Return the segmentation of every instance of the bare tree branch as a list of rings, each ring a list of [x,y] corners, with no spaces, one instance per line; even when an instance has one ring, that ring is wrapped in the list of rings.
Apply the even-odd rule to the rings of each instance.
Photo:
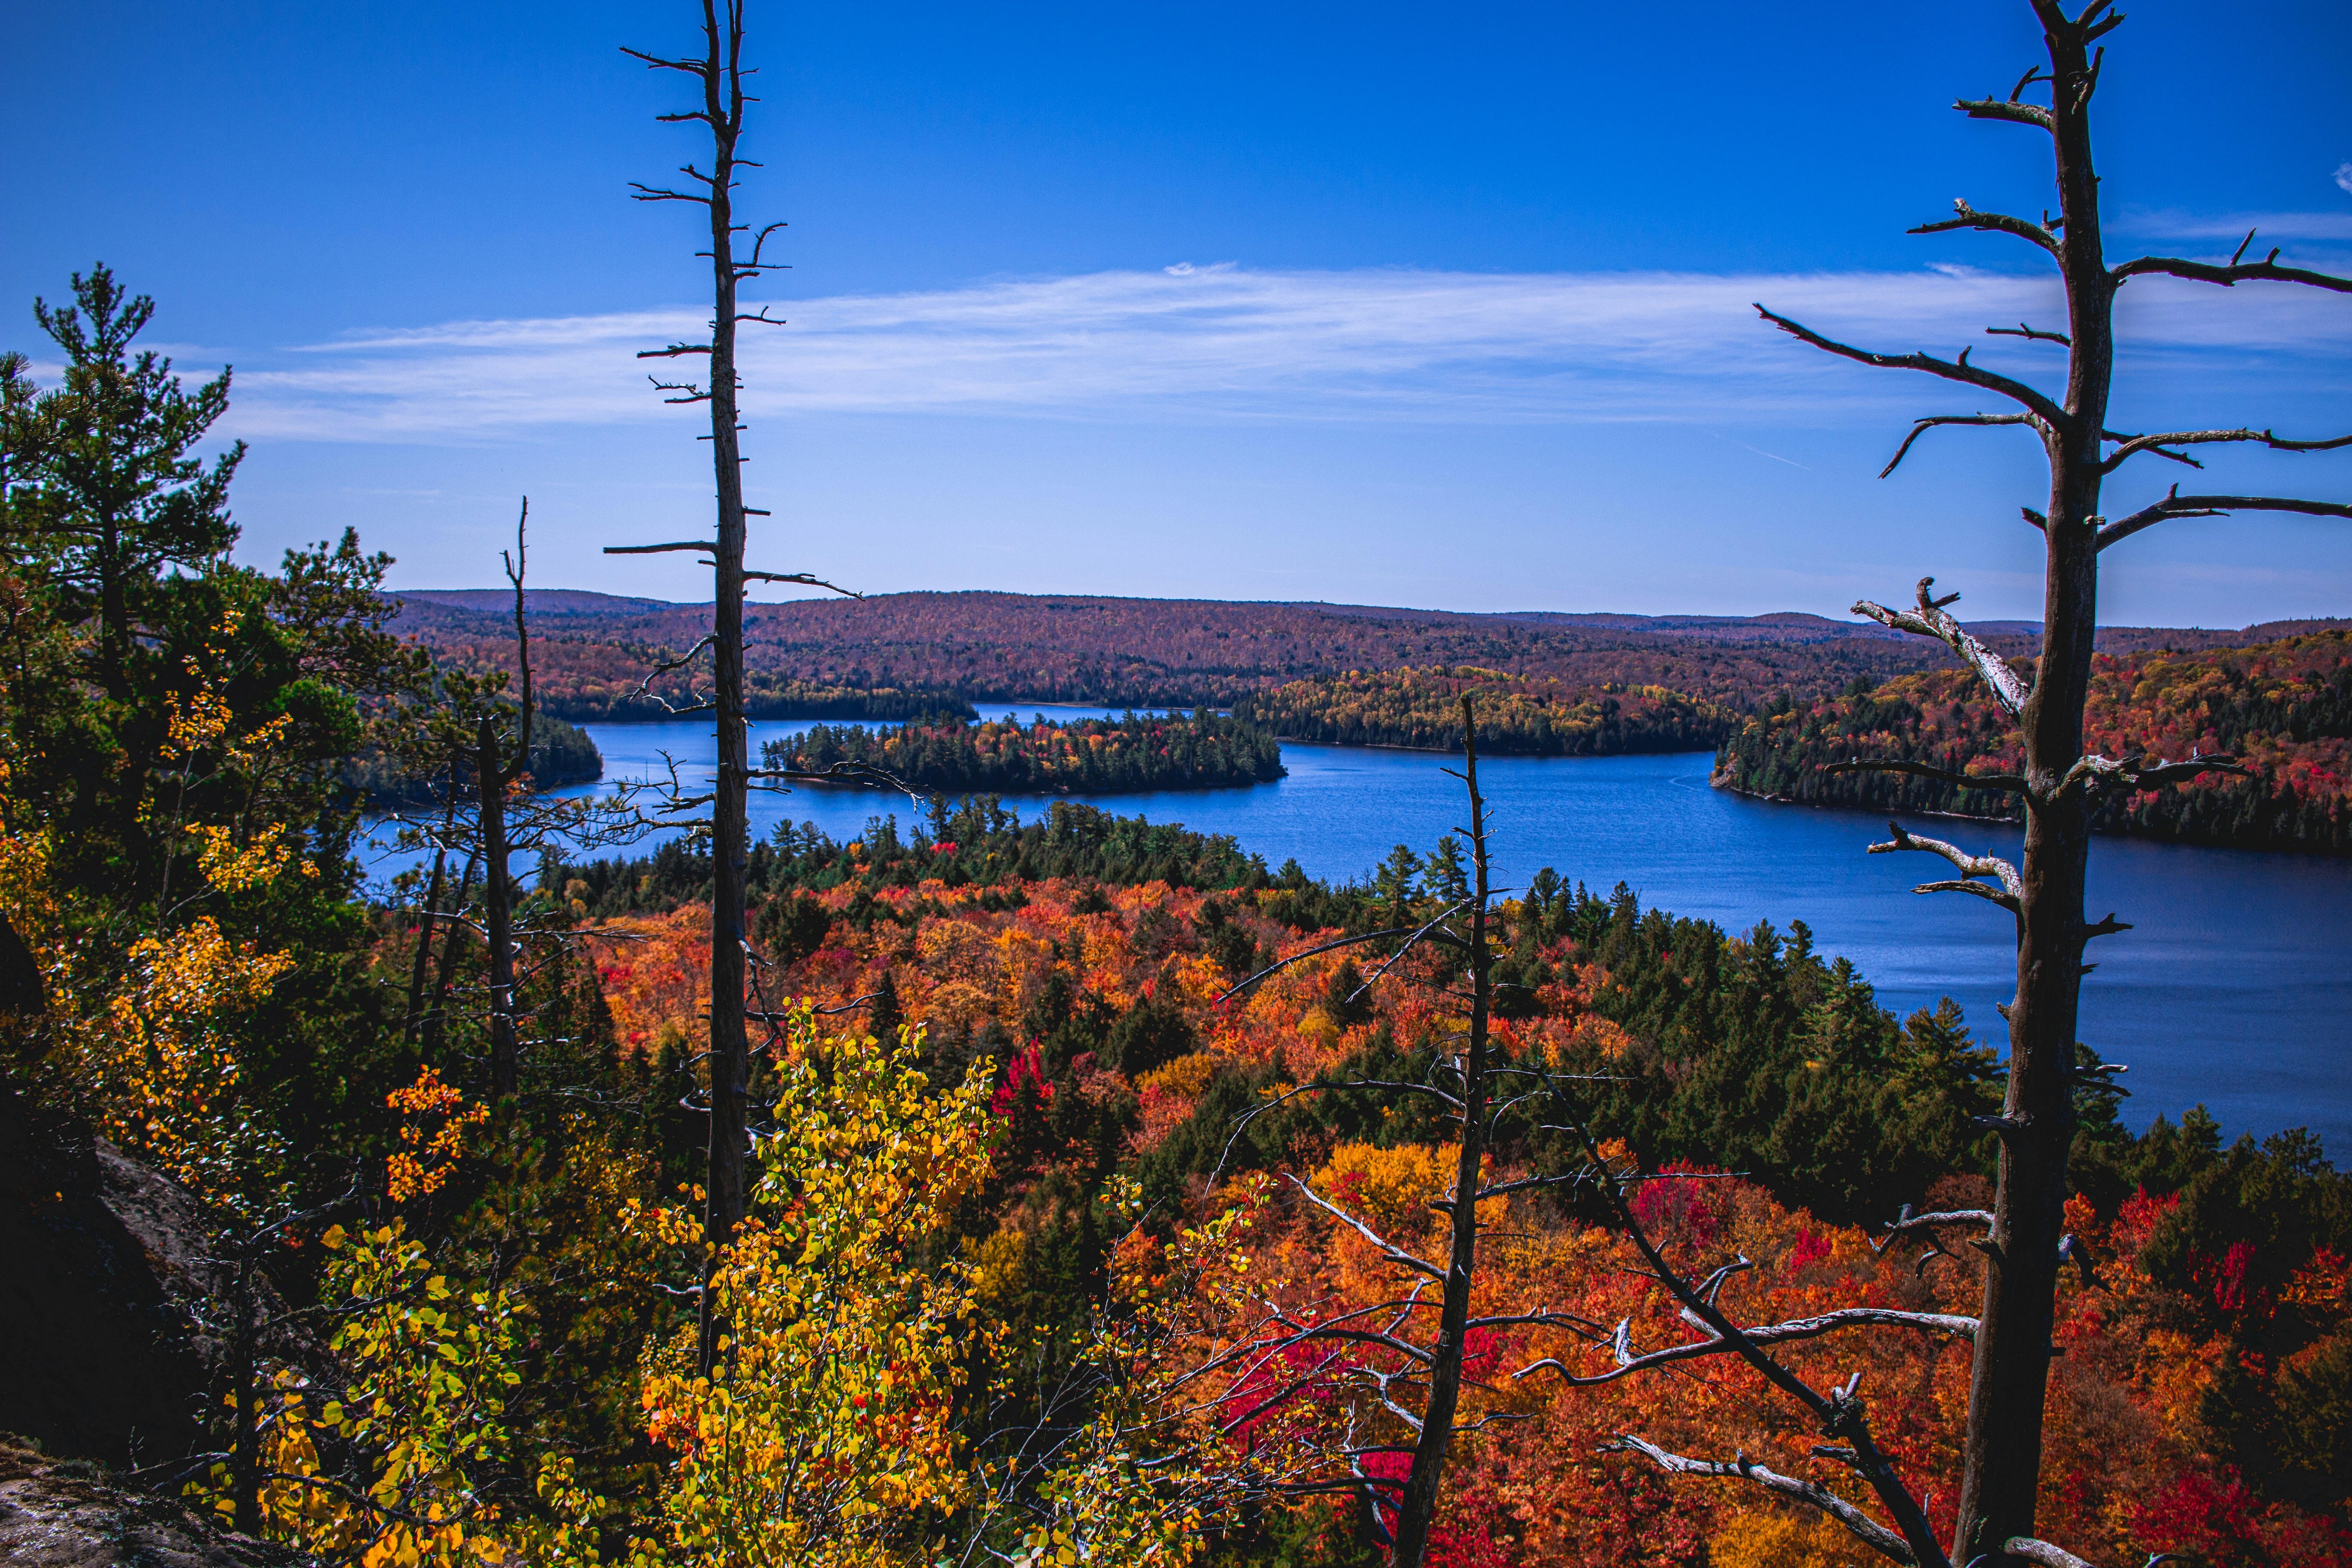
[[[1286,1173],[1286,1179],[1310,1203],[1357,1233],[1381,1249],[1385,1261],[1419,1272],[1443,1282],[1446,1278],[1446,1270],[1395,1246],[1356,1217],[1322,1198],[1310,1185],[1294,1174]]]
[[[2095,790],[2111,788],[2143,789],[2189,782],[2207,772],[2251,777],[2252,773],[2231,754],[2203,754],[2194,750],[2186,761],[2148,760],[2137,755],[2118,761],[2094,754],[2081,757],[2060,780],[2061,791],[2080,784]]]
[[[1903,460],[1916,439],[1928,429],[1947,426],[2031,426],[2047,435],[2048,427],[2037,416],[2030,413],[1992,416],[1983,415],[1927,416],[1916,420],[1894,456],[1878,476],[1883,479],[1890,476]]]
[[[1927,235],[1960,230],[1973,230],[2005,233],[2030,241],[2055,258],[2059,253],[2059,241],[2054,229],[2011,216],[1976,211],[1965,199],[1956,199],[1953,205],[1958,216],[1916,226],[1906,231],[1909,235]]]
[[[1979,1324],[1974,1317],[1864,1307],[1835,1310],[1810,1318],[1741,1329],[1738,1332],[1755,1345],[1801,1342],[1853,1327],[1898,1327],[1972,1339]],[[1576,1374],[1556,1358],[1545,1357],[1511,1374],[1515,1381],[1545,1370],[1553,1371],[1567,1385],[1581,1387],[1602,1384],[1662,1365],[1717,1355],[1742,1353],[1736,1341],[1718,1335],[1635,1355],[1625,1346],[1629,1323],[1620,1323],[1615,1342],[1616,1368],[1591,1375]],[[1704,1330],[1706,1324],[1686,1311],[1685,1318]]]
[[[2064,333],[2033,329],[2022,321],[2016,328],[1985,328],[1986,335],[2018,337],[2033,341],[2049,342],[2071,347],[2072,338]]]
[[[1957,100],[1953,107],[1973,119],[1995,120],[2031,125],[2054,132],[2055,121],[2050,110],[2040,106],[2013,100]]]
[[[2221,516],[2236,510],[2271,510],[2334,517],[2352,517],[2352,503],[2311,500],[2291,498],[2232,496],[2179,496],[2177,485],[2166,498],[2121,520],[2100,525],[2095,539],[2099,551],[2163,521],[2187,518]]]
[[[2003,1549],[2008,1554],[2042,1564],[2047,1568],[2095,1568],[2090,1563],[2049,1542],[2028,1537],[2011,1537],[2003,1542]],[[2159,1554],[2149,1561],[2151,1564],[2171,1554]]]
[[[2013,913],[2022,913],[2023,884],[2015,868],[1999,858],[1972,856],[1946,841],[1911,836],[1897,824],[1890,820],[1891,841],[1867,847],[1870,854],[1918,851],[1938,855],[1962,872],[1964,880],[1925,883],[1913,890],[1919,893],[1946,890],[1968,892],[1998,903]],[[1972,879],[1985,876],[1997,877],[2000,886],[1996,889]]]
[[[1772,1492],[1805,1503],[1831,1516],[1861,1541],[1894,1562],[1911,1565],[1916,1559],[1901,1535],[1873,1520],[1851,1503],[1814,1482],[1777,1473],[1740,1457],[1729,1462],[1691,1458],[1667,1451],[1637,1436],[1620,1436],[1613,1447],[1643,1454],[1669,1473],[1715,1478],[1733,1478],[1749,1480]]]
[[[1956,361],[1947,361],[1921,353],[1900,355],[1881,354],[1831,340],[1793,321],[1775,313],[1759,303],[1754,306],[1762,317],[1800,340],[1827,352],[1876,367],[1911,369],[1992,391],[2021,404],[2053,428],[2063,429],[2072,424],[2071,416],[2053,399],[2023,383],[1967,363],[1968,350],[1963,349]]]
[[[1212,1006],[1218,1005],[1282,970],[1311,957],[1337,950],[1390,937],[1414,934],[1416,928],[1398,926],[1339,939],[1313,947],[1282,959],[1241,980],[1210,1003]]]
[[[603,553],[614,555],[626,555],[692,551],[709,552],[715,551],[716,545],[709,542],[675,542],[656,544],[604,547]]]
[[[2000,705],[2012,719],[2020,716],[2030,693],[2025,682],[2007,661],[1978,640],[1944,609],[1960,596],[1955,594],[1937,598],[1929,594],[1935,580],[1931,575],[1918,581],[1916,611],[1892,611],[1871,601],[1858,601],[1851,611],[1895,630],[1937,638],[1953,648],[1983,679]]]
[[[779,574],[746,568],[741,574],[744,578],[770,582],[819,586],[847,598],[861,600],[866,596],[862,592],[850,590],[806,573]]]
[[[2158,274],[2231,287],[2241,281],[2277,281],[2295,283],[2339,292],[2352,292],[2352,279],[2298,268],[2276,266],[2279,249],[2273,248],[2265,259],[2257,263],[2219,266],[2175,258],[2144,257],[2116,266],[2107,275],[2116,285],[2134,276]]]
[[[2328,450],[2352,445],[2352,435],[2317,441],[2281,440],[2269,430],[2241,429],[2210,430],[2155,434],[2126,438],[2110,434],[2105,438],[2122,441],[2120,447],[2103,461],[2100,471],[2111,474],[2127,458],[2143,451],[2151,451],[2200,468],[2192,458],[2159,449],[2184,445],[2258,442],[2274,450],[2303,452]]]

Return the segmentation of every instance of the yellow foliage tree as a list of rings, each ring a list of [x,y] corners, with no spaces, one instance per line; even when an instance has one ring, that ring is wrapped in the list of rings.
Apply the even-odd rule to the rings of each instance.
[[[789,1021],[777,1069],[777,1130],[762,1140],[751,1216],[725,1249],[714,1279],[726,1342],[715,1377],[693,1376],[690,1342],[663,1347],[643,1390],[654,1438],[678,1451],[654,1538],[639,1546],[641,1556],[692,1563],[821,1565],[914,1561],[968,1493],[952,1422],[973,1305],[969,1267],[943,1239],[953,1207],[989,1175],[988,1070],[975,1070],[961,1089],[935,1096],[918,1068],[919,1037],[887,1046],[859,1037],[825,1035],[804,1005]],[[698,1221],[684,1210],[660,1209],[631,1216],[672,1245],[701,1247]]]

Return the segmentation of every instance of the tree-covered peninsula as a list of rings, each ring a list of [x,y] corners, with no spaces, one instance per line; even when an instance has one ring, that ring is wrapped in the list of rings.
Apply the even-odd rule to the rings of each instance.
[[[343,782],[374,808],[432,805],[445,799],[451,784],[446,770],[438,778],[380,747],[352,759],[344,770]],[[603,777],[604,760],[593,739],[577,726],[542,714],[535,720],[528,769],[533,786],[543,789],[595,782]]]
[[[2105,755],[2188,760],[2193,752],[2235,756],[2249,773],[2206,772],[2186,783],[2105,796],[2094,817],[2095,829],[2231,846],[2338,855],[2352,853],[2352,631],[2329,630],[2252,647],[2187,654],[2097,655],[2085,715],[2086,744]],[[2021,820],[2013,795],[1913,773],[1827,770],[1848,761],[1907,762],[1978,778],[2017,772],[2013,736],[1972,674],[1932,670],[1809,702],[1777,701],[1724,741],[1713,778],[1718,787],[1808,804]]]
[[[1702,750],[1719,744],[1738,721],[1733,710],[1664,688],[1512,676],[1494,669],[1465,666],[1364,672],[1317,677],[1248,694],[1235,703],[1234,714],[1287,739],[1339,744],[1460,751],[1459,700],[1466,691],[1479,699],[1481,748],[1491,752],[1543,756],[1586,756]]]
[[[919,793],[1018,795],[1129,793],[1238,786],[1274,781],[1286,773],[1274,735],[1243,720],[1201,711],[1192,714],[1127,715],[1112,720],[960,722],[949,718],[920,721],[883,731],[817,724],[802,735],[766,745],[766,765],[808,773],[876,771]]]

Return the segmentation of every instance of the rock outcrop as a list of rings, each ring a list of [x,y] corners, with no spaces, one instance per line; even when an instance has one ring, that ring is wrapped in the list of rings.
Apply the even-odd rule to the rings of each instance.
[[[85,1460],[58,1460],[6,1437],[0,1437],[0,1561],[22,1568],[300,1568],[310,1561],[289,1551],[225,1531],[177,1502],[118,1488],[110,1482],[102,1468]]]

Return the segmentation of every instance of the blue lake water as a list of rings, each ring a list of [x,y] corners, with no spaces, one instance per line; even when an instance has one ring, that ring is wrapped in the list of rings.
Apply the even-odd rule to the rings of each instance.
[[[2108,1060],[2127,1063],[2126,1115],[2137,1127],[2203,1101],[2231,1135],[2308,1125],[2338,1158],[2352,1148],[2352,862],[2101,838],[2090,858],[2090,916],[2114,911],[2136,929],[2092,944],[2098,969],[2084,981],[2082,1037]],[[1941,865],[1927,856],[1864,856],[1864,846],[1885,836],[1881,817],[1750,801],[1707,786],[1711,753],[1594,759],[1495,758],[1481,763],[1498,876],[1517,887],[1545,864],[1604,893],[1622,879],[1649,905],[1738,931],[1804,920],[1822,954],[1847,956],[1898,1015],[1949,994],[1964,1005],[1972,1029],[1996,1046],[2006,1039],[1996,1008],[2013,990],[2014,946],[2010,917],[1979,899],[1908,892]],[[1423,852],[1465,820],[1461,784],[1440,770],[1460,761],[1418,752],[1285,744],[1286,779],[1255,788],[1098,797],[1093,805],[1232,837],[1276,868],[1292,857],[1318,878],[1360,879],[1399,842]],[[586,725],[606,760],[607,780],[659,776],[667,750],[688,782],[707,779],[716,750],[707,719],[672,723]],[[906,797],[875,792],[809,789],[752,797],[752,828],[762,835],[782,821],[812,821],[836,838],[853,837],[874,814],[914,815]],[[2014,858],[2021,836],[2008,826],[1905,818],[1906,828]],[[1105,710],[982,704],[984,715],[1072,717]],[[801,721],[754,724],[753,746],[802,730]],[[1034,820],[1046,803],[1023,798],[1006,804]]]

